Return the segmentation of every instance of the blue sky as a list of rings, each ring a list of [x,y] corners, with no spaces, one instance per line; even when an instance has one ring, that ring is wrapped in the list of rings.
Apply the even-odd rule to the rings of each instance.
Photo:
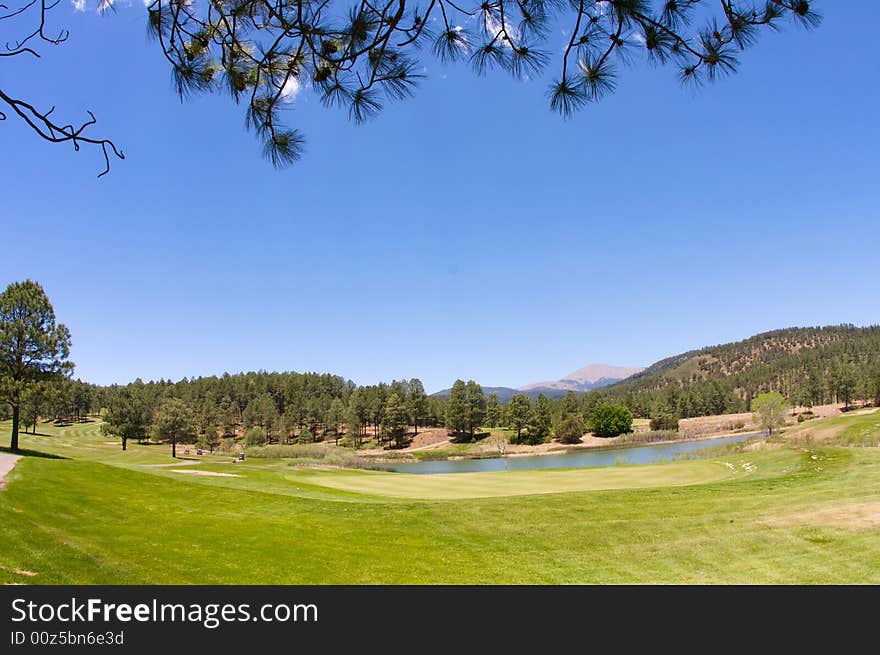
[[[427,74],[415,99],[389,106],[374,122],[354,127],[343,112],[324,109],[307,90],[298,95],[287,119],[308,137],[306,158],[292,168],[277,172],[260,157],[260,146],[244,129],[244,112],[223,95],[179,103],[158,47],[146,39],[146,12],[138,3],[103,16],[61,5],[53,19],[71,30],[70,41],[34,62],[3,63],[0,85],[72,119],[91,109],[128,157],[99,181],[100,153],[41,143],[13,119],[0,124],[0,219],[4,244],[0,284],[29,277],[44,283],[59,317],[72,329],[77,376],[98,384],[263,369],[333,372],[363,383],[418,376],[432,392],[460,377],[508,387],[558,377],[590,362],[643,366],[671,354],[784,326],[880,322],[877,288],[877,234],[880,212],[877,112],[880,65],[874,46],[880,4],[821,2],[824,25],[809,32],[793,26],[763,37],[743,58],[740,74],[694,92],[680,88],[673,69],[624,69],[616,93],[565,122],[547,109],[546,80],[516,81],[500,72],[479,79],[466,67],[426,62]]]

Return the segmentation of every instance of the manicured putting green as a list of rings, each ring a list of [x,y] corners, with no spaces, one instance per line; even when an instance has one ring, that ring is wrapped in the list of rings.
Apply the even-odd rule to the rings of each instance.
[[[346,491],[398,498],[433,500],[445,500],[624,489],[679,486],[715,482],[739,475],[719,462],[709,461],[693,461],[673,464],[549,470],[537,470],[421,475],[368,471],[303,471],[298,477],[304,482]]]

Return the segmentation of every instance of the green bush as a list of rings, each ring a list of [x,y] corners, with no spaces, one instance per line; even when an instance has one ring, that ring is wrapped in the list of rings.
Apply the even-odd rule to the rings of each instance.
[[[573,444],[580,443],[584,432],[584,427],[581,419],[577,416],[570,416],[560,424],[556,431],[556,438],[560,443],[569,444]]]
[[[220,443],[217,450],[221,452],[232,452],[236,449],[237,441],[233,438],[223,438]]]
[[[632,432],[633,416],[629,409],[625,407],[609,404],[602,404],[594,409],[592,415],[592,431],[594,436],[604,438],[615,437],[624,433]]]
[[[671,413],[665,412],[652,417],[650,421],[650,429],[656,431],[666,430],[677,431],[679,428],[679,419]]]
[[[255,446],[261,446],[266,443],[266,435],[259,427],[252,427],[244,434],[244,441],[245,445],[250,447]]]

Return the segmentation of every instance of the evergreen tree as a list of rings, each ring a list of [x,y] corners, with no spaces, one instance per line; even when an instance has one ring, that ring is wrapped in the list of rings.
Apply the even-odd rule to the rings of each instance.
[[[583,399],[582,408],[582,418],[585,425],[587,426],[591,425],[593,417],[593,411],[597,407],[605,402],[603,395],[599,391],[593,390],[586,394]]]
[[[418,428],[419,420],[425,418],[428,413],[428,399],[421,381],[416,378],[409,380],[409,394],[408,403],[411,420],[414,426],[414,434],[418,436]]]
[[[176,448],[177,442],[188,438],[194,435],[194,417],[191,408],[182,400],[175,398],[169,398],[163,402],[157,410],[153,419],[153,432],[159,439],[170,439],[172,444],[172,458],[176,458]]]
[[[119,393],[114,395],[104,413],[102,431],[106,434],[120,437],[123,452],[127,449],[127,440],[132,439],[143,440],[147,435],[150,422],[150,412],[142,389],[133,384],[130,388],[124,388]]]
[[[501,424],[502,414],[502,407],[499,401],[497,394],[493,393],[489,395],[487,400],[486,413],[486,425],[491,428],[497,427]]]
[[[279,442],[286,444],[294,437],[298,429],[301,424],[294,407],[288,405],[285,410],[284,414],[281,416],[279,434]]]
[[[528,442],[532,444],[539,444],[549,440],[551,432],[552,423],[551,418],[551,410],[549,400],[542,392],[537,397],[535,404],[532,409],[528,431]]]
[[[363,418],[354,394],[352,394],[349,406],[346,411],[345,418],[346,433],[350,439],[355,448],[359,448],[363,442]]]
[[[229,435],[233,434],[237,425],[238,416],[233,402],[229,395],[224,395],[218,407],[218,419],[224,435]]]
[[[309,426],[305,424],[300,430],[298,434],[296,439],[298,443],[312,443],[316,441],[315,435]]]
[[[516,431],[515,442],[522,443],[522,432],[528,425],[531,415],[531,403],[529,397],[522,394],[516,394],[511,399],[507,407],[509,427]]]
[[[392,439],[397,447],[403,447],[406,438],[407,416],[406,408],[397,393],[392,392],[387,398],[383,414],[383,431],[386,437]]]
[[[208,449],[210,453],[213,453],[214,448],[220,443],[218,432],[218,426],[209,424],[203,426],[203,430],[200,436],[200,447]]]
[[[486,416],[486,399],[482,387],[471,379],[466,385],[467,407],[467,431],[470,437],[473,438],[477,429],[484,423]]]
[[[45,395],[42,389],[38,385],[34,385],[24,393],[22,397],[21,410],[21,425],[25,433],[30,425],[32,434],[36,434],[37,423],[45,404]]]
[[[463,380],[457,379],[453,385],[446,406],[446,416],[445,421],[448,432],[453,435],[461,435],[467,433],[470,425],[470,409],[466,384]]]
[[[70,334],[66,326],[57,323],[54,310],[42,286],[30,280],[10,284],[0,296],[0,399],[12,407],[12,424],[10,450],[17,451],[22,397],[33,385],[41,381],[58,380],[70,374],[74,365],[67,361],[70,345]]]
[[[335,443],[338,444],[340,428],[345,418],[345,408],[342,400],[338,398],[334,398],[331,402],[325,421],[325,425],[328,431],[334,435]]]
[[[572,391],[568,391],[564,397],[560,400],[560,421],[564,420],[570,416],[577,414],[579,410],[579,404],[578,396]]]
[[[346,428],[353,440],[355,447],[359,447],[363,444],[364,432],[369,415],[368,404],[368,400],[364,388],[359,388],[352,393],[349,400],[349,405],[346,415]]]
[[[565,419],[561,423],[556,431],[556,437],[559,442],[565,444],[574,444],[581,443],[582,437],[584,433],[584,427],[579,415],[575,413],[570,415]]]
[[[843,401],[846,408],[849,408],[851,402],[855,391],[857,387],[857,378],[855,370],[853,366],[847,363],[842,365],[836,370],[832,376],[832,385],[838,402]]]

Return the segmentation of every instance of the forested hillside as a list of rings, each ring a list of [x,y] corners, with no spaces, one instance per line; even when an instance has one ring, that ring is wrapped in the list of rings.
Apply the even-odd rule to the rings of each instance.
[[[665,359],[629,379],[605,389],[551,399],[540,393],[534,400],[520,393],[510,401],[469,381],[463,398],[428,397],[419,379],[359,386],[340,376],[328,374],[256,372],[168,381],[141,382],[105,387],[69,380],[34,387],[22,398],[22,424],[33,431],[37,418],[67,420],[100,412],[110,434],[133,440],[172,433],[181,441],[196,440],[211,449],[227,438],[253,445],[333,439],[358,447],[370,436],[380,443],[398,442],[422,426],[446,426],[451,432],[472,434],[476,428],[502,426],[549,435],[549,420],[554,430],[567,418],[577,414],[589,425],[597,407],[608,402],[628,407],[636,417],[651,418],[658,429],[675,429],[679,418],[749,411],[751,398],[765,391],[779,391],[792,405],[810,406],[833,402],[871,400],[880,405],[880,326],[861,328],[846,325],[820,328],[792,328],[760,334],[740,342],[709,347]],[[0,419],[8,413],[8,407],[0,406]]]
[[[637,416],[654,416],[664,413],[682,418],[748,410],[751,398],[762,392],[779,391],[789,402],[807,407],[832,402],[850,402],[856,399],[874,398],[880,391],[880,326],[860,328],[848,325],[826,327],[784,329],[763,333],[742,341],[695,350],[662,360],[636,375],[603,391],[608,398],[625,403]]]

